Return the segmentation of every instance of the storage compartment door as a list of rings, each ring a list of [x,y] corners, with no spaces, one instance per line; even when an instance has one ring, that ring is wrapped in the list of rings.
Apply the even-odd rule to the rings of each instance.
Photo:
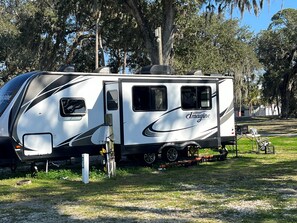
[[[44,133],[46,134],[27,134],[23,136],[24,154],[26,156],[44,155],[53,153],[52,152],[52,135],[48,133]]]

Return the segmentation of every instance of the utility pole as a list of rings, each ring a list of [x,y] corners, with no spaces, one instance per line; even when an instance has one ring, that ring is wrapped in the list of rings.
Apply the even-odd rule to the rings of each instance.
[[[159,63],[159,65],[162,65],[163,64],[162,49],[162,32],[161,27],[157,27],[159,28],[155,29],[155,37],[157,37],[158,47]]]

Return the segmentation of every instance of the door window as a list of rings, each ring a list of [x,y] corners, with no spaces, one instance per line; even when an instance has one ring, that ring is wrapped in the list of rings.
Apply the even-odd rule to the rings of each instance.
[[[111,91],[107,91],[107,110],[117,110],[118,108],[118,91],[116,90],[109,90]]]

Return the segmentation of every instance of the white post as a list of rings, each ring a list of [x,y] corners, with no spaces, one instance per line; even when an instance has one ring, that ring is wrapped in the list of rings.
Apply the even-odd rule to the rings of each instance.
[[[89,154],[85,153],[83,154],[82,155],[82,179],[83,183],[87,184],[88,182],[89,184]]]

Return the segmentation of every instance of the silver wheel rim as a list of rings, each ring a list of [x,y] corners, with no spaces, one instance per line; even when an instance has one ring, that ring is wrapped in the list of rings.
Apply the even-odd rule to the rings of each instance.
[[[156,158],[156,154],[154,153],[145,153],[143,157],[145,162],[148,164],[151,164],[155,162]]]
[[[169,148],[166,153],[166,154],[168,161],[172,162],[177,160],[178,156],[178,153],[176,149],[174,148]]]

